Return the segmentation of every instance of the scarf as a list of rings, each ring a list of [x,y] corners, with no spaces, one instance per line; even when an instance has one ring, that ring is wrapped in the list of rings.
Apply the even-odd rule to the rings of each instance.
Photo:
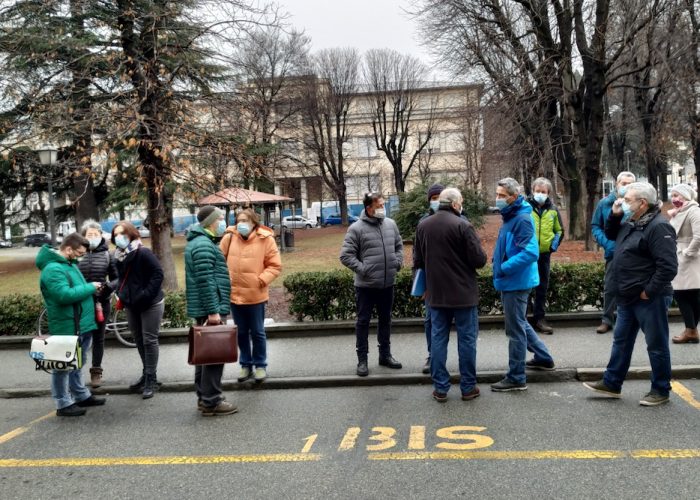
[[[127,255],[137,250],[144,244],[142,242],[139,238],[130,242],[126,249],[122,249],[118,247],[117,248],[114,253],[115,259],[120,262],[123,262]]]

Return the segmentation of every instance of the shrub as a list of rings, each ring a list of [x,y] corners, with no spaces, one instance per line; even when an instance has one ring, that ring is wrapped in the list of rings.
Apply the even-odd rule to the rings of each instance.
[[[316,321],[337,320],[347,320],[355,317],[355,305],[353,281],[353,274],[348,270],[341,271],[296,273],[285,278],[283,285],[290,296],[289,311],[300,321],[306,318]],[[572,312],[579,311],[586,307],[601,308],[604,278],[604,267],[602,263],[592,264],[554,264],[551,269],[550,284],[547,297],[547,312]],[[418,298],[410,296],[412,274],[410,269],[403,269],[397,276],[393,313],[393,317],[419,317],[424,314],[422,301]],[[502,306],[499,293],[493,287],[491,268],[485,268],[478,273],[478,283],[480,295],[479,310],[480,314],[502,314]]]
[[[168,328],[179,328],[189,326],[191,322],[190,318],[187,317],[186,308],[186,300],[184,291],[176,291],[174,292],[166,292],[165,296],[164,313],[163,319],[165,324]]]

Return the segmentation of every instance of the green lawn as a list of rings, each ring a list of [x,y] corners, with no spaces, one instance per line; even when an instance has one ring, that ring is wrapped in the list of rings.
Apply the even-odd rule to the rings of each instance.
[[[344,234],[340,233],[332,233],[328,234],[322,230],[315,231],[296,239],[294,250],[282,254],[283,271],[282,276],[273,282],[272,287],[282,287],[284,277],[290,274],[303,271],[315,271],[337,269],[342,267],[339,261],[338,257]],[[39,294],[38,282],[39,273],[35,266],[32,258],[22,259],[5,257],[0,255],[0,295],[18,294]],[[184,272],[184,256],[185,238],[177,237],[173,239],[173,251],[179,287],[184,288],[185,279]]]

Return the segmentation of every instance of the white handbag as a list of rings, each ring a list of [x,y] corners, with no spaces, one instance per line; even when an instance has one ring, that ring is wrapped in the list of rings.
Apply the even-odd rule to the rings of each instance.
[[[36,336],[32,339],[29,356],[35,361],[37,370],[56,370],[60,371],[79,370],[82,366],[82,353],[78,335],[42,335]]]

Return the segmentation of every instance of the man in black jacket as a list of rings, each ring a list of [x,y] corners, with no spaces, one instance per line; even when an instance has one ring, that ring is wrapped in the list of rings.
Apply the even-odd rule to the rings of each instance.
[[[644,332],[651,368],[651,390],[640,401],[640,405],[655,406],[668,402],[670,390],[671,364],[668,344],[669,332],[667,313],[673,294],[671,283],[677,272],[676,232],[660,212],[655,188],[646,182],[637,182],[629,185],[623,198],[614,202],[605,226],[606,237],[615,241],[615,251],[609,269],[615,289],[618,311],[610,360],[602,381],[595,383],[583,383],[586,387],[607,397],[618,398],[629,367],[636,337],[640,329]]]
[[[447,348],[451,323],[454,319],[457,331],[461,391],[463,400],[467,401],[479,397],[479,390],[476,386],[476,341],[478,333],[478,304],[479,300],[476,271],[485,265],[487,258],[474,227],[465,219],[461,218],[463,198],[458,189],[446,188],[439,196],[440,205],[436,214],[423,220],[417,227],[414,251],[414,269],[424,269],[426,277],[426,299],[430,309],[432,327],[431,334],[431,375],[434,385],[433,398],[440,402],[446,402],[450,376],[446,368]]]

